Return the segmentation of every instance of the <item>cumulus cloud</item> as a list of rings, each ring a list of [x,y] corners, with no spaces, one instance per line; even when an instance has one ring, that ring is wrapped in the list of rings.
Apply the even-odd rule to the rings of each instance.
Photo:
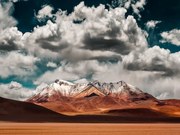
[[[141,18],[140,11],[143,10],[144,10],[144,6],[146,5],[146,0],[140,0],[138,1],[134,4],[132,4],[132,7],[135,14],[138,15],[139,18]]]
[[[5,78],[6,78],[13,75],[18,76],[23,76],[28,75],[34,73],[34,70],[37,68],[35,64],[38,60],[39,59],[33,56],[27,55],[25,55],[20,53],[13,51],[15,52],[11,52],[6,54],[1,54],[0,61],[0,77]]]
[[[84,83],[88,83],[88,80],[85,78],[80,79],[73,82],[75,83],[78,83],[83,84]]]
[[[47,58],[53,57],[51,58],[56,58],[58,55],[57,51],[56,52],[52,51],[53,49],[50,48],[54,48],[54,50],[59,50],[58,49],[58,42],[55,42],[56,40],[59,41],[60,38],[61,40],[61,35],[58,33],[57,32],[58,27],[57,24],[53,23],[50,21],[48,21],[46,25],[41,27],[35,27],[32,33],[28,32],[23,35],[22,39],[23,43],[26,43],[25,49],[26,49],[28,53],[35,55],[41,58]]]
[[[20,83],[12,81],[11,83],[7,84],[0,84],[0,90],[1,88],[0,93],[1,97],[7,98],[10,99],[19,100],[23,101],[29,98],[35,94],[35,91],[28,89],[23,87]]]
[[[155,28],[157,24],[161,23],[161,21],[151,20],[152,21],[148,21],[146,24],[146,27],[149,29],[154,29]]]
[[[43,82],[48,83],[52,82],[58,78],[62,79],[67,80],[73,81],[82,79],[90,75],[95,74],[95,73],[100,71],[108,67],[106,63],[100,63],[96,60],[88,60],[86,61],[82,61],[74,63],[70,63],[66,62],[65,61],[61,62],[61,66],[56,69],[53,71],[48,71],[39,78],[36,80],[35,84],[39,84]]]
[[[21,49],[23,48],[23,44],[21,40],[23,34],[21,33],[23,32],[18,31],[17,27],[9,27],[11,28],[7,28],[1,31],[0,32],[0,51],[11,51]]]
[[[52,7],[48,5],[44,5],[40,11],[39,9],[37,16],[36,15],[37,19],[41,22],[42,21],[44,21],[52,17],[53,17],[52,12],[54,10],[53,7]]]
[[[180,72],[179,68],[180,64],[180,60],[177,58],[180,57],[180,52],[174,53],[170,53],[170,51],[165,49],[163,49],[158,46],[153,46],[155,47],[150,48],[143,52],[132,52],[128,55],[124,57],[123,61],[124,67],[130,70],[138,70],[151,71],[155,71],[160,72],[164,75],[171,76],[176,74]]]
[[[173,29],[173,30],[166,32],[162,32],[161,35],[162,39],[163,38],[161,42],[163,43],[167,42],[175,45],[180,46],[180,30],[176,29]]]
[[[41,90],[48,86],[48,84],[47,84],[43,82],[44,83],[39,84],[36,88],[35,92],[38,93],[41,91],[43,91]]]
[[[48,67],[55,68],[57,67],[57,64],[53,62],[48,62],[46,66]]]
[[[13,5],[12,1],[8,1],[6,2],[4,2],[0,3],[0,66],[0,77],[2,78],[6,78],[12,76],[18,76],[20,77],[31,74],[35,71],[36,67],[35,63],[39,60],[38,58],[32,55],[27,54],[27,52],[24,46],[25,42],[23,40],[23,33],[19,31],[17,27],[14,26],[18,23],[17,22],[11,15],[13,10]],[[17,2],[15,1],[13,1],[13,2]]]
[[[0,30],[13,26],[14,26],[18,23],[17,22],[11,15],[11,14],[13,10],[13,4],[9,2],[8,3],[4,3],[3,6],[0,2]]]
[[[20,83],[12,81],[9,85],[9,87],[7,88],[12,89],[18,89],[22,88],[22,85]]]
[[[56,18],[55,22],[48,21],[46,25],[39,27],[35,28],[32,33],[25,33],[23,37],[24,41],[28,44],[26,47],[29,52],[41,57],[48,57],[68,60],[71,61],[75,61],[91,59],[98,59],[110,57],[117,59],[122,55],[128,54],[132,50],[136,50],[143,49],[147,47],[147,42],[144,33],[138,26],[136,21],[133,16],[125,17],[126,9],[122,8],[110,9],[111,10],[105,9],[105,5],[100,5],[97,7],[88,7],[84,5],[84,2],[82,2],[74,8],[74,12],[69,15],[64,12],[60,10],[55,14]]]
[[[113,0],[112,2],[112,6],[115,7],[119,6],[122,7],[126,8],[127,9],[132,8],[134,15],[135,13],[138,17],[139,20],[141,17],[140,13],[143,9],[144,11],[144,7],[146,4],[147,3],[146,0]]]

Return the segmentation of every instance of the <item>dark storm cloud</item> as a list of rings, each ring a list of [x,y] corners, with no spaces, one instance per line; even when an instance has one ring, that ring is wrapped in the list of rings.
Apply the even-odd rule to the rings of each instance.
[[[36,43],[40,42],[40,46],[44,49],[47,49],[53,52],[58,52],[68,47],[68,44],[64,43],[61,43],[63,44],[56,46],[51,44],[53,43],[46,41],[40,41],[42,42],[39,41]]]
[[[36,40],[36,43],[40,45],[43,49],[47,49],[53,52],[58,52],[68,47],[69,45],[66,41],[62,41],[60,35],[56,36],[58,35],[55,35],[51,36],[47,38],[41,38]],[[56,45],[53,45],[54,44]]]
[[[115,38],[113,39],[106,39],[103,37],[97,37],[91,38],[87,33],[84,38],[83,42],[85,46],[82,48],[93,50],[99,50],[103,51],[104,50],[113,51],[124,55],[129,53],[129,51],[130,53],[133,47],[132,46],[128,46],[127,43],[124,42]]]
[[[162,61],[158,58],[153,58],[152,61],[153,62],[149,65],[143,64],[145,63],[140,63],[136,61],[134,63],[130,63],[124,66],[127,69],[133,71],[148,71],[152,72],[154,71],[159,72],[164,76],[173,76],[177,74],[178,73],[180,73],[180,71],[179,71],[175,69],[176,70],[172,70],[172,68],[165,67],[167,66],[163,63],[160,62]]]
[[[67,60],[71,62],[76,62],[86,60],[94,60],[101,61],[106,60],[104,61],[115,60],[113,61],[119,60],[117,61],[121,60],[121,56],[111,52],[107,51],[94,51],[86,49],[82,49],[71,47],[69,47],[65,49],[60,52],[60,56],[65,60]]]
[[[18,48],[14,42],[13,41],[9,41],[8,44],[1,43],[0,46],[0,50],[5,51],[9,51],[18,50]]]

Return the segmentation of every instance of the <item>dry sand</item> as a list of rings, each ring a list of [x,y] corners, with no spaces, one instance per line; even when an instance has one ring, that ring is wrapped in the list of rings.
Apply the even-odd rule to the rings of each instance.
[[[45,123],[41,124],[35,123],[28,124],[30,123],[0,123],[0,135],[179,135],[180,133],[180,124],[80,124],[56,123]]]

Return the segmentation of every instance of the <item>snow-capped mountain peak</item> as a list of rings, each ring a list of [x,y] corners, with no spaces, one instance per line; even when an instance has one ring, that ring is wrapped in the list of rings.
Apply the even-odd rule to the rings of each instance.
[[[72,83],[67,81],[61,80],[54,80],[56,81],[50,84],[46,87],[41,90],[43,91],[41,91],[32,97],[29,101],[36,102],[44,101],[48,101],[61,100],[62,97],[81,98],[85,97],[98,96],[102,97],[105,96],[114,96],[121,99],[125,100],[132,99],[130,100],[144,99],[151,98],[152,96],[145,93],[134,86],[127,83],[123,81],[106,83],[106,82],[93,81],[93,82],[86,83],[80,84],[82,83]]]
[[[111,83],[100,82],[96,80],[96,81],[91,82],[82,84],[80,83],[73,83],[63,80],[54,80],[56,81],[52,83],[43,89],[42,90],[39,94],[41,95],[45,94],[50,93],[49,95],[53,95],[51,94],[55,92],[54,91],[61,93],[64,96],[70,96],[72,97],[80,93],[89,87],[94,87],[98,89],[100,91],[105,94],[119,94],[126,91],[126,92],[129,91],[139,94],[137,93],[142,93],[142,91],[135,87],[123,81],[115,82],[116,83],[109,82]]]

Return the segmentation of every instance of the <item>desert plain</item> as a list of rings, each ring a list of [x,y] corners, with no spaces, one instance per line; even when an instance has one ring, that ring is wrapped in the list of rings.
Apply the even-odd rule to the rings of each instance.
[[[28,123],[0,123],[0,135],[179,135],[180,131],[180,124],[168,124],[164,123],[150,124],[146,123],[140,124],[105,124],[97,123],[99,124],[77,123]]]

